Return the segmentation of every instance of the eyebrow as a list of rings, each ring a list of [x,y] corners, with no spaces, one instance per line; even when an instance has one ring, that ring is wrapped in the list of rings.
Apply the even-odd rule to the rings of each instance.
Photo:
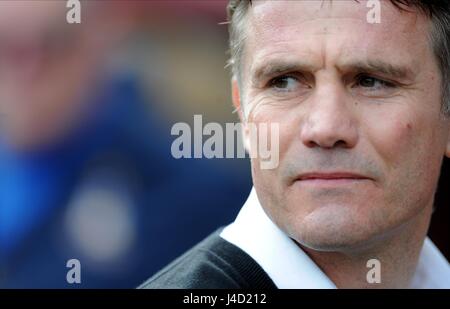
[[[251,75],[251,79],[253,83],[257,83],[262,80],[278,75],[285,73],[292,72],[313,72],[317,69],[312,65],[305,62],[297,61],[292,61],[278,60],[263,64],[259,66],[255,69]]]
[[[369,60],[365,61],[361,61],[351,62],[339,66],[339,72],[354,72],[377,73],[401,80],[410,79],[415,75],[412,69],[406,65],[389,63],[381,60]]]
[[[414,76],[414,72],[407,65],[396,65],[380,60],[368,60],[366,61],[357,61],[345,63],[338,66],[338,71],[342,73],[344,72],[380,74],[401,80],[410,79]],[[251,76],[252,76],[252,82],[256,84],[260,81],[271,77],[290,72],[313,72],[318,70],[318,67],[302,61],[294,61],[276,60],[262,65],[256,68]]]

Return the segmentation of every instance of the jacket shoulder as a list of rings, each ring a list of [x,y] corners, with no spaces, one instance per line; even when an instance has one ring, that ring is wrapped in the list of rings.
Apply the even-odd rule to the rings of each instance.
[[[166,267],[160,271],[139,287],[146,289],[205,289],[214,288],[225,289],[248,288],[276,288],[272,281],[257,263],[248,255],[243,251],[234,245],[221,238],[219,229]]]

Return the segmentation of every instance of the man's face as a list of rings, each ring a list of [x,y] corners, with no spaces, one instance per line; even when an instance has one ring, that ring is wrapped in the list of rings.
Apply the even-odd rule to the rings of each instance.
[[[431,23],[421,14],[401,12],[387,1],[382,1],[381,24],[370,24],[366,17],[369,10],[363,1],[255,1],[247,14],[247,31],[242,66],[242,81],[240,93],[250,123],[279,123],[279,167],[271,170],[259,169],[259,159],[252,159],[253,180],[260,201],[271,219],[291,237],[303,245],[318,250],[336,250],[357,247],[383,237],[419,215],[426,215],[432,204],[443,156],[449,153],[449,122],[441,113],[441,81],[440,72],[428,38]]]

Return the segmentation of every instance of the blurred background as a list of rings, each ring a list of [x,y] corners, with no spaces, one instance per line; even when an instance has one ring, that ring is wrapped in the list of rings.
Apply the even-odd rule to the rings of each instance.
[[[217,228],[231,222],[246,199],[251,187],[249,159],[174,159],[170,152],[172,141],[177,137],[170,134],[172,125],[178,122],[193,123],[194,114],[203,115],[203,123],[211,122],[226,123],[239,121],[231,104],[229,73],[225,66],[228,57],[227,34],[225,9],[227,1],[218,0],[210,1],[82,1],[81,24],[68,24],[66,20],[66,1],[34,1],[2,0],[0,4],[0,288],[134,288],[166,264]],[[449,169],[447,160],[440,182],[430,236],[449,260],[450,252]],[[71,284],[66,281],[66,261],[77,258],[81,264],[81,284]]]

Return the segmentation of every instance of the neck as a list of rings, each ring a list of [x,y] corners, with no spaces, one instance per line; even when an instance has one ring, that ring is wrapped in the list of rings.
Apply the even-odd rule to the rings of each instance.
[[[329,252],[317,251],[303,247],[302,248],[322,270],[335,284],[339,288],[408,288],[413,278],[417,265],[419,255],[430,223],[432,208],[430,205],[412,219],[386,237],[377,241],[368,248],[360,249],[344,250],[337,252]],[[377,259],[380,263],[380,283],[369,283],[367,277],[369,271],[373,272],[376,266],[368,266],[367,262],[372,259]]]

